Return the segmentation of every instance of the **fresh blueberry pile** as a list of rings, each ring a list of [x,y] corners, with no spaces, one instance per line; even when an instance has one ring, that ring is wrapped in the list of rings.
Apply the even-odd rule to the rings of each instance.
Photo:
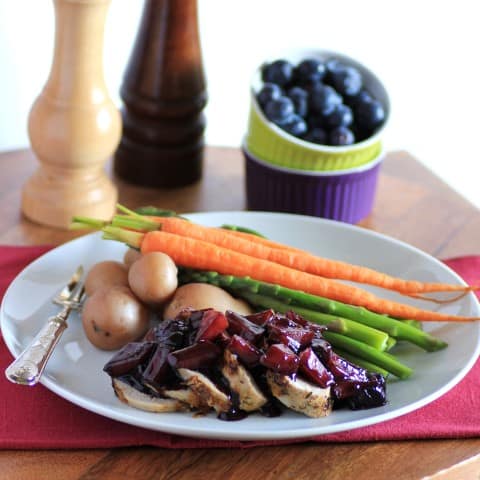
[[[256,96],[259,105],[267,118],[288,133],[304,140],[318,144],[337,146],[351,145],[366,139],[375,133],[385,120],[385,106],[364,87],[362,76],[358,69],[335,58],[324,61],[308,58],[295,65],[288,61],[281,59],[263,65],[261,69],[262,85]]]

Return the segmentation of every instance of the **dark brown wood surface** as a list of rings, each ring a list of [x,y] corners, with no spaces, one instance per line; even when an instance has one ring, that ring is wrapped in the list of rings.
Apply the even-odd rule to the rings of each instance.
[[[55,478],[92,480],[103,479],[236,479],[243,480],[280,478],[297,479],[366,480],[387,479],[406,480],[428,478],[469,480],[480,478],[480,439],[462,440],[432,440],[346,444],[315,444],[305,443],[289,446],[246,449],[171,450],[145,447],[106,450],[0,451],[0,479],[27,479],[38,480]],[[440,180],[405,151],[388,154],[383,166],[373,213],[361,225],[406,241],[439,258],[480,253],[480,211]],[[228,148],[207,148],[204,178],[200,183],[174,190],[144,189],[115,180],[120,190],[120,201],[131,207],[152,204],[181,212],[245,209],[243,166],[240,151]],[[37,164],[29,150],[0,154],[0,244],[60,244],[80,234],[52,229],[33,224],[22,217],[19,206],[22,186]]]

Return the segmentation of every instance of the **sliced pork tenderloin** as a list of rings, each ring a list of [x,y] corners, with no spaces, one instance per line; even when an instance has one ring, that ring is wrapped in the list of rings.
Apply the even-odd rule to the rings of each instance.
[[[193,393],[198,397],[202,405],[205,404],[214,409],[217,413],[228,412],[232,405],[230,398],[223,392],[206,376],[199,372],[185,368],[179,368],[177,371],[181,378]]]
[[[310,417],[317,418],[326,416],[331,413],[333,405],[333,400],[330,387],[324,388],[319,387],[298,377],[294,378],[268,370],[266,376],[267,382],[273,395],[283,404],[290,409]]]
[[[227,349],[224,350],[224,363],[222,369],[222,373],[229,383],[231,390],[237,394],[239,398],[239,408],[244,411],[249,412],[258,410],[267,403],[267,399],[257,385],[251,374],[247,371],[245,367],[239,363],[238,357]]]
[[[156,413],[160,413],[184,411],[188,410],[188,405],[185,403],[176,399],[168,398],[163,398],[141,392],[125,382],[115,377],[112,381],[112,385],[115,392],[120,401],[138,409]]]

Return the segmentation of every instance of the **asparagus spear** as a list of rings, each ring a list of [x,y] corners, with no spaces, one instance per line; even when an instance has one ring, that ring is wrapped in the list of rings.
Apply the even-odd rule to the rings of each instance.
[[[183,218],[174,211],[167,209],[161,209],[154,206],[143,206],[135,209],[135,213],[144,216],[150,216],[169,217],[173,216]],[[117,207],[120,209],[124,208],[121,204]]]
[[[199,271],[181,268],[179,276],[180,283],[197,282],[210,283],[230,290],[239,296],[246,291],[277,299],[282,302],[289,305],[292,310],[301,307],[311,310],[349,319],[384,332],[395,339],[408,341],[430,352],[445,348],[447,344],[443,341],[416,327],[402,321],[383,315],[372,312],[362,307],[357,307],[299,291],[255,280],[248,277],[237,277],[230,275],[221,275],[216,272]]]
[[[390,337],[390,335],[387,340],[387,343],[385,351],[389,351],[396,345],[397,341],[394,337]]]
[[[351,338],[350,338],[328,330],[322,333],[323,337],[334,347],[334,350],[338,348],[346,351],[378,366],[401,379],[406,379],[414,372],[411,368],[403,364],[396,358],[392,355],[386,352],[381,352],[375,349],[370,346]]]
[[[423,329],[423,325],[421,321],[412,319],[401,319],[402,323],[407,324],[418,329]]]
[[[323,325],[327,325],[330,330],[355,339],[371,346],[376,349],[383,351],[387,349],[388,343],[388,334],[345,318],[317,312],[300,307],[296,307],[294,311],[307,320]],[[252,305],[266,309],[270,308],[281,313],[285,313],[292,309],[291,306],[273,298],[264,296],[249,292],[243,291],[240,296]]]

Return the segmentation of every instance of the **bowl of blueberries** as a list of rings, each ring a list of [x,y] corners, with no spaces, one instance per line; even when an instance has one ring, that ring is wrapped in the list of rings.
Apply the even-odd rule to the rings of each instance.
[[[245,147],[251,154],[262,161],[283,167],[313,171],[337,171],[362,166],[377,159],[382,149],[381,138],[389,118],[390,104],[387,92],[379,78],[362,64],[343,54],[322,50],[301,50],[264,62],[255,73],[251,87],[251,105]]]

